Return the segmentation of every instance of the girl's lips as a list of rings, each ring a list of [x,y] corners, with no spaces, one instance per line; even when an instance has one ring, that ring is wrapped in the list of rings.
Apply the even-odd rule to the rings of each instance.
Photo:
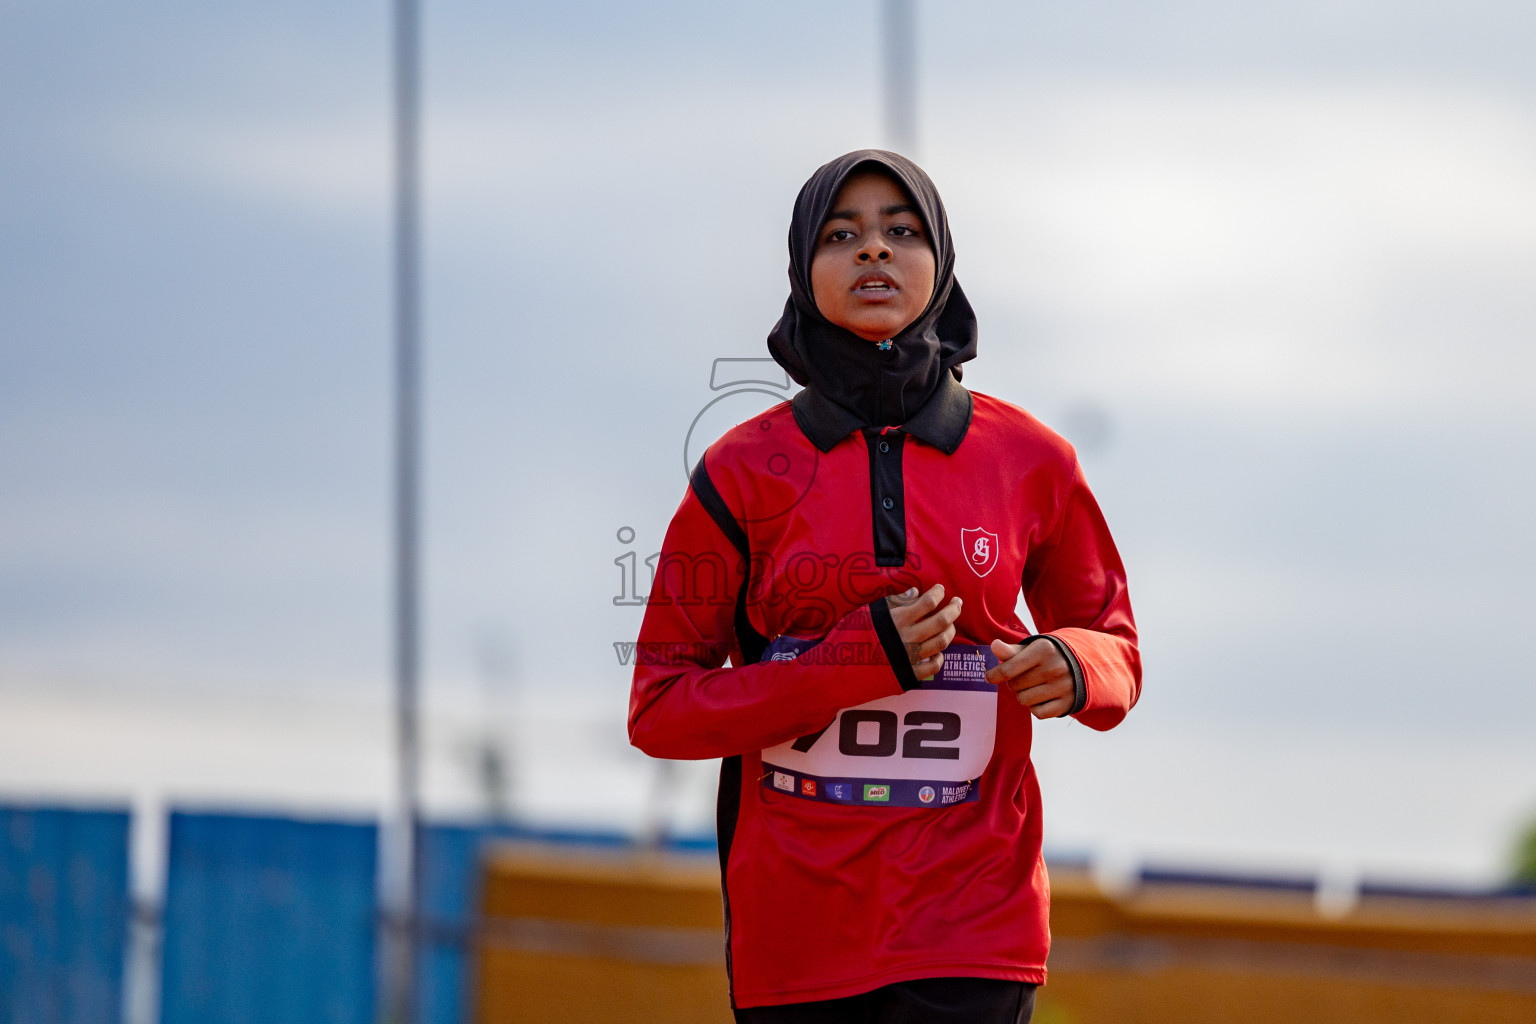
[[[851,291],[861,297],[874,300],[889,298],[898,294],[900,290],[892,278],[880,272],[862,274],[855,284]]]

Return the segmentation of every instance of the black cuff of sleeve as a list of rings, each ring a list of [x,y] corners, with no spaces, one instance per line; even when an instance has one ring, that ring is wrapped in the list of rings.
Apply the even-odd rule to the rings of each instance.
[[[921,683],[916,677],[905,646],[896,627],[885,598],[881,598],[868,605],[876,635],[903,691],[917,688]]]
[[[1074,687],[1074,698],[1073,703],[1066,716],[1076,715],[1084,709],[1087,701],[1086,684],[1081,666],[1075,654],[1065,642],[1054,636],[1047,634],[1036,634],[1024,639],[1022,645],[1027,645],[1036,640],[1047,640],[1058,650],[1069,665],[1072,674]]]

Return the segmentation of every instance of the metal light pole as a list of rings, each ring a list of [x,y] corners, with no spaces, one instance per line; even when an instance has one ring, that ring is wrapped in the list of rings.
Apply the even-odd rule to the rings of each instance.
[[[915,0],[883,0],[883,81],[887,144],[892,149],[910,157],[915,156],[916,144],[916,85]]]
[[[415,1018],[417,968],[420,936],[419,773],[419,431],[420,396],[419,379],[420,288],[419,283],[419,8],[417,0],[394,0],[394,268],[394,315],[395,399],[393,656],[398,779],[398,821],[393,845],[402,883],[394,901],[400,925],[393,930],[387,998],[388,1020],[395,1024],[412,1024]]]

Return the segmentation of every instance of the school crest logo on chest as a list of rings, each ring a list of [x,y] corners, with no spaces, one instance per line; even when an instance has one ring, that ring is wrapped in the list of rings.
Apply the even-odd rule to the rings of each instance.
[[[962,528],[961,533],[962,550],[967,563],[979,577],[985,577],[997,564],[999,556],[998,536],[984,529],[978,528]]]

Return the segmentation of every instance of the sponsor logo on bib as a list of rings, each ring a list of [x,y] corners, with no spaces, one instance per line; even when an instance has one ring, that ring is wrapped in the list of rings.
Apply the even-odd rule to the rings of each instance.
[[[874,802],[890,802],[890,786],[883,784],[866,784],[863,788],[863,800]]]
[[[774,772],[773,781],[775,787],[783,791],[790,792],[794,792],[794,781],[793,776],[782,772]]]
[[[918,798],[922,803],[927,804],[932,803],[936,795],[934,788],[930,786],[922,786],[918,792]]]
[[[972,788],[970,782],[959,786],[943,786],[941,803],[946,805],[956,803],[964,802],[970,794]]]
[[[962,549],[967,563],[979,577],[985,577],[996,566],[999,555],[998,536],[980,527],[961,529]]]
[[[801,791],[802,795],[812,797],[816,796],[816,784],[815,780],[805,779],[801,783]]]

